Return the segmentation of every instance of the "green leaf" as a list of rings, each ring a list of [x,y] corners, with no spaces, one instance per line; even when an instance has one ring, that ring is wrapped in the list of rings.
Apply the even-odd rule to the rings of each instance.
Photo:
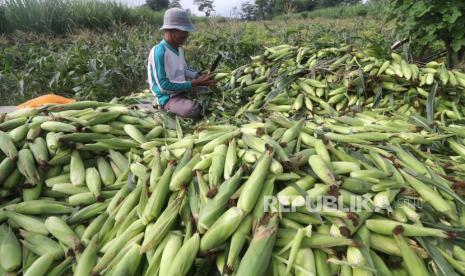
[[[461,39],[455,39],[452,43],[451,45],[454,52],[458,52],[463,48],[465,47],[465,39],[463,38],[459,38]]]
[[[431,10],[431,6],[427,6],[427,4],[423,1],[415,1],[415,3],[408,12],[416,17],[420,17],[424,15]]]
[[[451,9],[452,14],[445,14],[443,17],[444,21],[450,24],[454,24],[456,21],[462,14],[459,10],[455,9]]]
[[[434,121],[434,104],[437,91],[438,87],[438,83],[436,82],[433,86],[433,87],[430,93],[428,94],[427,103],[426,110],[427,108],[427,119],[429,124],[432,124]]]
[[[379,86],[374,89],[375,95],[375,99],[373,101],[373,109],[377,108],[383,97],[383,87]]]
[[[437,246],[432,243],[432,239],[428,238],[423,238],[417,237],[416,239],[420,244],[428,253],[428,254],[436,265],[438,275],[443,276],[459,276],[444,258],[436,247]]]

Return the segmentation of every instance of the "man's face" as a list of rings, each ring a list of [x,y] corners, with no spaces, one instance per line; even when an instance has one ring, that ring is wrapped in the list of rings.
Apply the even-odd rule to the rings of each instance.
[[[189,35],[189,33],[187,32],[175,29],[173,29],[169,31],[169,35],[171,39],[171,41],[180,46],[181,45],[183,45],[186,41]]]

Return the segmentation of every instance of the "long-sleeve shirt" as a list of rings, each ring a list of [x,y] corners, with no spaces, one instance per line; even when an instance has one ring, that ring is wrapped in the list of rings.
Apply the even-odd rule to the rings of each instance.
[[[155,96],[159,105],[163,106],[167,103],[170,97],[186,91],[192,89],[192,83],[186,79],[193,79],[198,77],[199,73],[188,68],[184,58],[184,53],[182,48],[175,48],[165,40],[162,40],[161,42],[153,47],[150,52],[147,65],[148,79],[150,89]]]

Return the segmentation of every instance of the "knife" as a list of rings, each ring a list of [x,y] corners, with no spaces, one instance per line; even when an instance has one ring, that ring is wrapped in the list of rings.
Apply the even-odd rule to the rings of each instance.
[[[217,57],[216,58],[210,68],[208,73],[210,74],[211,73],[215,71],[215,70],[218,66],[220,62],[223,57],[221,53],[218,53]]]

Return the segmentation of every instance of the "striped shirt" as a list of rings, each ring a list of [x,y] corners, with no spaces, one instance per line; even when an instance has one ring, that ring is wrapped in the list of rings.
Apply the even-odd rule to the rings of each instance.
[[[175,48],[169,44],[165,39],[152,48],[150,52],[147,65],[148,79],[150,89],[157,99],[158,104],[162,106],[166,104],[171,96],[184,92],[192,88],[192,83],[186,79],[193,79],[198,77],[199,73],[193,70],[188,69],[184,57],[184,53],[182,48]]]

